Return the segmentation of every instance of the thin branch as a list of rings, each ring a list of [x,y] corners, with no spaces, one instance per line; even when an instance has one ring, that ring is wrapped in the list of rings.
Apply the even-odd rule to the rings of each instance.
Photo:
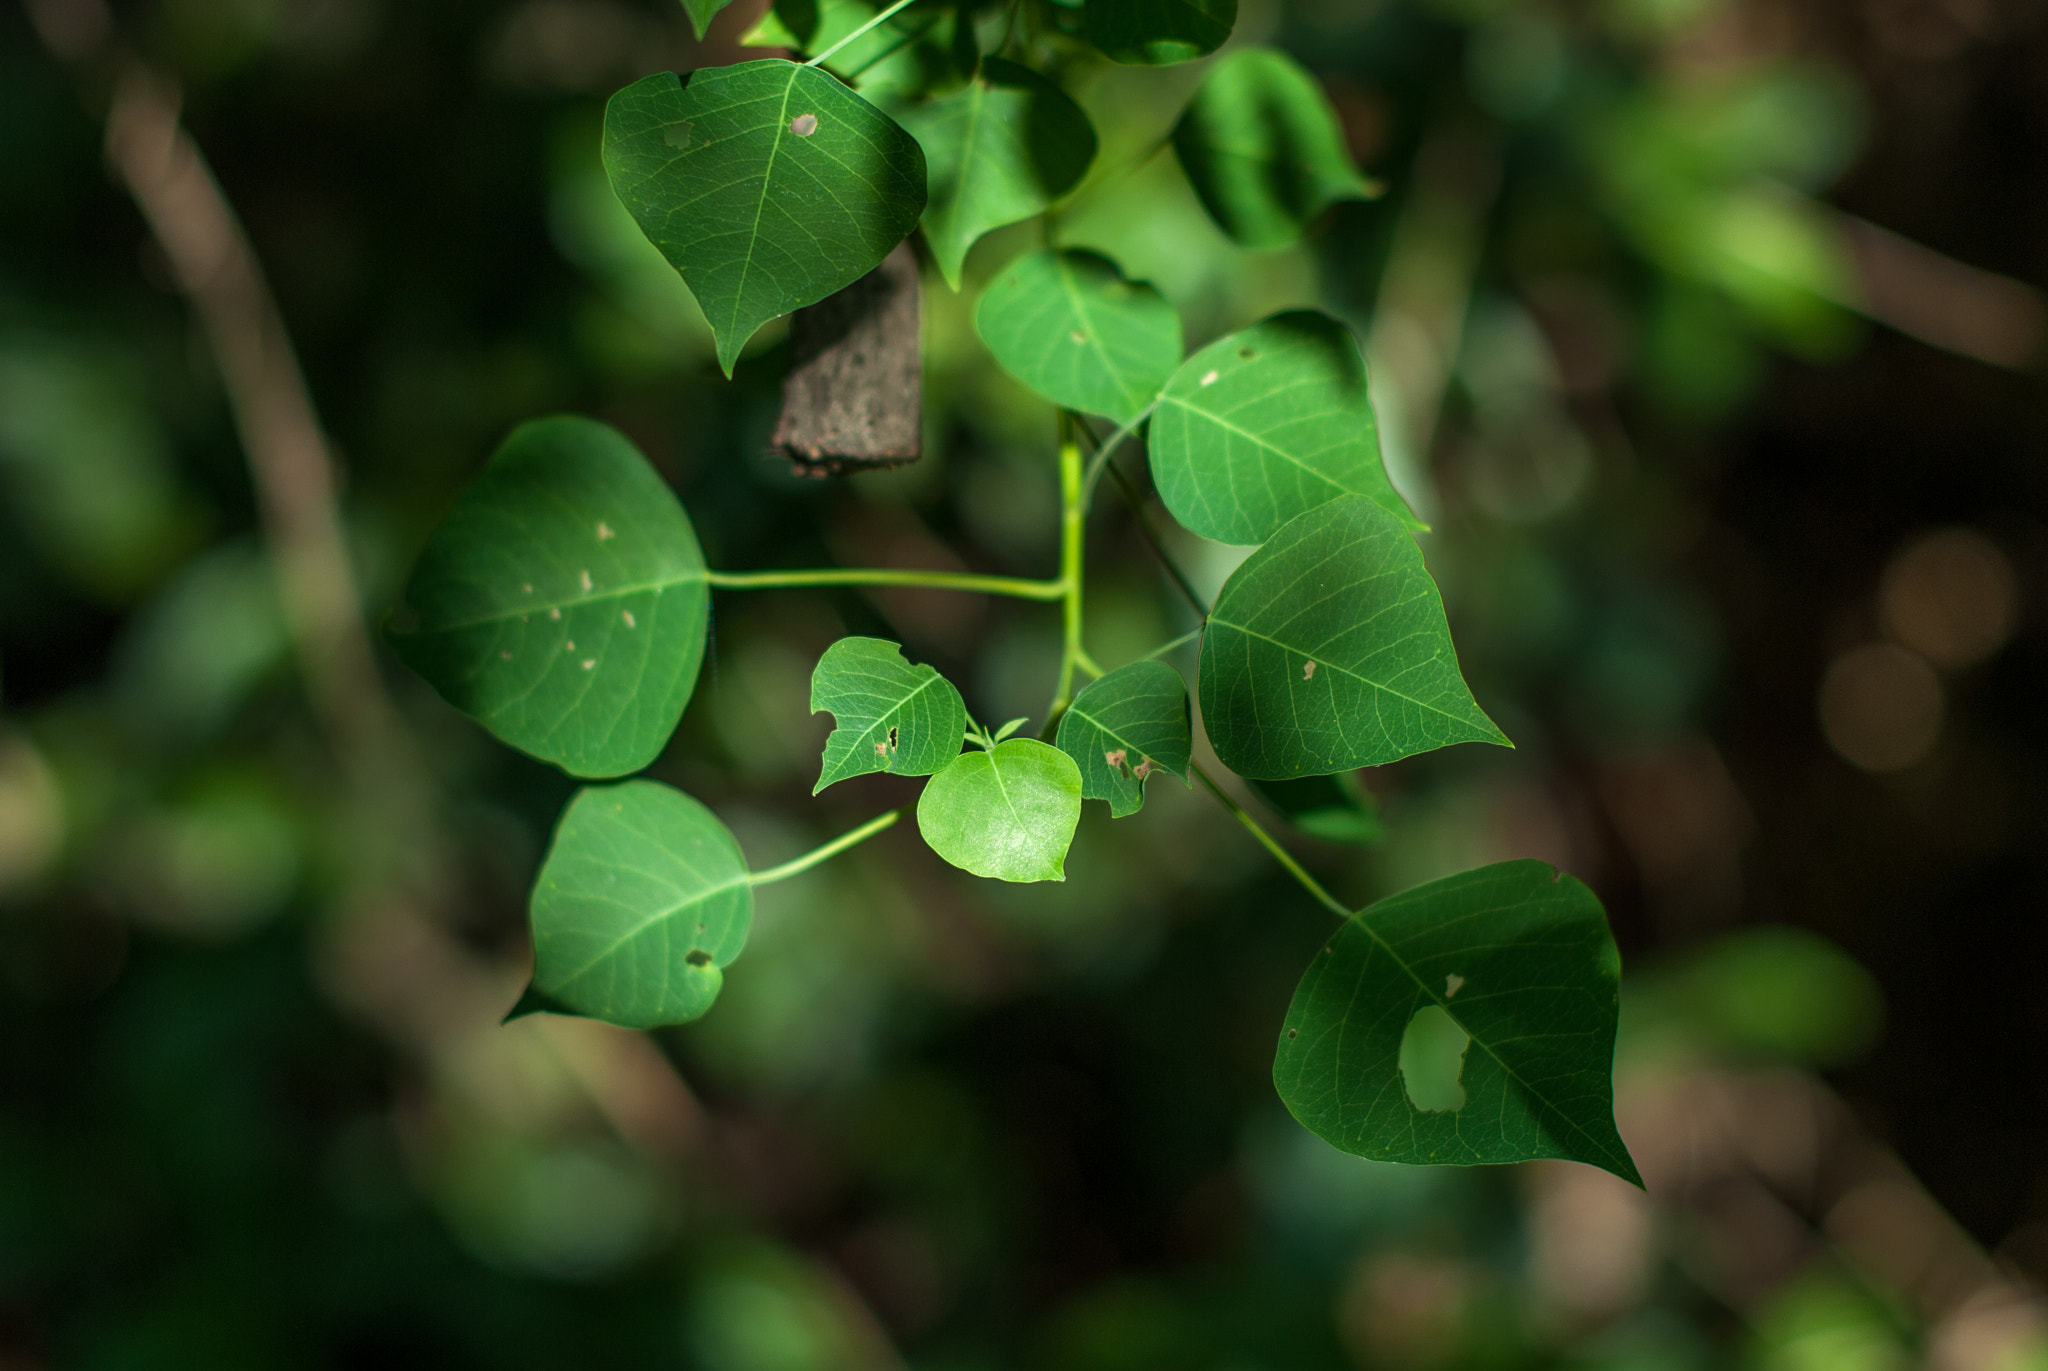
[[[790,861],[762,871],[748,873],[748,883],[757,886],[774,883],[800,874],[897,823],[909,809],[905,806],[879,815],[856,828]]]
[[[1294,857],[1198,764],[1190,762],[1191,769],[1210,791],[1305,890],[1341,919],[1350,919],[1356,912],[1343,904],[1309,874]]]
[[[962,591],[1050,602],[1062,599],[1066,587],[1063,580],[1043,581],[1012,577],[906,569],[856,569],[824,568],[757,572],[708,572],[710,586],[727,589],[765,589],[834,586],[891,586]]]
[[[912,4],[915,0],[895,0],[895,2],[820,53],[807,60],[803,65],[818,67],[835,53],[866,34]]]

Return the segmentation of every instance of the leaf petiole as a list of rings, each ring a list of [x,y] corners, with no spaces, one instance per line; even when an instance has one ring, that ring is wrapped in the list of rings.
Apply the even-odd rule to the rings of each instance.
[[[1085,508],[1103,471],[1122,444],[1147,420],[1158,403],[1160,397],[1156,396],[1130,420],[1111,434],[1109,438],[1098,446],[1083,478],[1083,504]]]
[[[1141,660],[1157,660],[1186,645],[1197,640],[1201,637],[1203,630],[1199,627],[1147,652]]]
[[[894,0],[896,1],[820,53],[807,60],[803,65],[815,67],[819,66],[835,53],[866,34],[912,4],[915,0]]]
[[[800,874],[893,825],[900,820],[910,807],[906,806],[881,814],[856,828],[788,862],[760,871],[747,873],[749,885],[758,886],[777,882]]]
[[[782,571],[742,572],[710,572],[706,578],[711,586],[724,589],[760,589],[841,586],[893,586],[971,592],[1049,602],[1063,599],[1066,588],[1064,579],[1039,581],[1024,578],[906,569],[854,569],[826,568]]]
[[[1350,920],[1356,912],[1343,904],[1308,873],[1295,858],[1197,763],[1190,762],[1190,768],[1211,792],[1303,888],[1340,919]]]

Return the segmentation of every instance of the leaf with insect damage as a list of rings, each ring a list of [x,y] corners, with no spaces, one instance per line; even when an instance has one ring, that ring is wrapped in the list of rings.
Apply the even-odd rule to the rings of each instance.
[[[841,638],[825,651],[813,672],[810,701],[812,712],[831,711],[837,725],[825,744],[821,772],[813,794],[843,779],[878,772],[909,776],[934,775],[960,754],[968,718],[959,691],[929,664],[910,665],[895,642],[856,636]]]
[[[606,424],[564,415],[528,423],[515,430],[459,499],[420,555],[389,634],[395,652],[448,700],[508,744],[581,776],[616,776],[653,762],[674,730],[693,690],[705,646],[709,596],[705,563],[689,522],[675,495],[629,440]]]
[[[1014,376],[1053,404],[1127,423],[1158,395],[1182,357],[1182,325],[1176,309],[1149,283],[1128,281],[1114,262],[1088,250],[1045,251],[1027,254],[1014,261],[986,288],[976,314],[976,328],[995,359]]]
[[[916,225],[925,205],[925,159],[915,140],[871,104],[823,71],[776,58],[696,71],[685,78],[657,72],[614,94],[606,108],[602,158],[614,191],[695,295],[715,334],[719,363],[729,377],[742,347],[762,323],[823,299],[870,272]]]
[[[634,1028],[686,1022],[706,1013],[722,987],[722,970],[744,949],[755,903],[745,860],[730,831],[700,801],[651,780],[581,790],[564,811],[533,891],[530,913],[536,966],[526,1005],[574,1013]]]
[[[1362,496],[1346,494],[1293,518],[1229,577],[1206,624],[1198,669],[1204,727],[1221,761],[1242,776],[1270,781],[1331,774],[1468,741],[1511,745],[1478,706],[1461,676],[1441,600],[1410,532],[1400,519]]]
[[[1423,885],[1373,904],[1348,919],[1308,967],[1288,1009],[1274,1064],[1274,1083],[1285,1105],[1304,1126],[1345,1152],[1387,1161],[1463,1165],[1557,1158],[1586,1162],[1640,1186],[1640,1177],[1614,1125],[1611,1075],[1617,1022],[1620,959],[1599,901],[1586,886],[1539,861],[1497,863]]]
[[[928,199],[923,218],[924,236],[949,286],[958,291],[965,257],[975,242],[992,229],[1040,214],[1056,199],[1077,184],[1096,155],[1097,137],[1085,113],[1059,86],[1029,68],[991,56],[981,61],[977,75],[958,91],[898,110],[898,119],[924,150],[928,171]]]
[[[1289,519],[1346,492],[1365,495],[1413,528],[1421,527],[1389,482],[1382,461],[1363,358],[1350,331],[1328,315],[1306,310],[1281,313],[1208,345],[1183,362],[1167,384],[1152,418],[1148,435],[1149,458],[1162,501],[1184,527],[1218,542],[1261,544]]]
[[[1080,772],[1083,798],[1108,801],[1114,818],[1136,813],[1144,804],[1144,780],[1162,770],[1187,783],[1192,744],[1189,699],[1180,674],[1165,663],[1146,659],[1111,671],[1081,691],[1062,716],[1057,731],[1057,746],[1076,762]]]
[[[1088,36],[1097,48],[1117,63],[1137,65],[1165,65],[1193,60],[1214,51],[1230,36],[1237,14],[1237,0],[1085,0],[1084,11]]]
[[[1033,739],[1012,738],[986,750],[974,749],[959,755],[927,784],[917,806],[918,825],[927,843],[946,861],[976,875],[1013,882],[1064,880],[1064,859],[1078,824],[1082,795],[1081,777],[1072,759],[1059,749]]]
[[[1174,129],[1172,139],[1178,159],[1212,219],[1236,242],[1251,248],[1280,248],[1297,241],[1324,209],[1338,201],[1371,199],[1378,189],[1351,161],[1336,112],[1314,78],[1291,58],[1273,48],[1239,48],[1216,62]]]

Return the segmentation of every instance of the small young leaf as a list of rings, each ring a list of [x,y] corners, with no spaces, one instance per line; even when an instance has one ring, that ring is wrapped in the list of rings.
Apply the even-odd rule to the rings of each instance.
[[[1186,782],[1192,746],[1189,700],[1180,674],[1163,662],[1146,660],[1113,670],[1081,691],[1060,719],[1056,744],[1079,766],[1083,798],[1108,801],[1113,817],[1126,817],[1143,807],[1145,778],[1163,770]]]
[[[691,22],[695,36],[701,43],[713,18],[729,4],[732,0],[682,0],[682,4]]]
[[[1306,777],[1293,780],[1253,780],[1246,783],[1257,796],[1286,818],[1288,823],[1306,835],[1325,841],[1366,847],[1379,841],[1384,833],[1375,801],[1360,783],[1356,773],[1346,771],[1335,775]]]
[[[1086,0],[1084,12],[1089,38],[1099,50],[1118,63],[1133,65],[1162,65],[1190,61],[1214,51],[1229,37],[1237,16],[1237,0]]]
[[[1439,595],[1410,533],[1399,519],[1360,495],[1343,495],[1289,521],[1228,579],[1205,628],[1198,673],[1204,725],[1221,761],[1250,779],[1289,779],[1377,765],[1458,742],[1479,741],[1512,746],[1474,702],[1461,676]]]
[[[615,93],[606,108],[602,157],[613,189],[695,295],[714,332],[719,363],[729,377],[743,344],[762,323],[829,296],[872,270],[915,226],[925,204],[925,159],[915,140],[846,85],[817,68],[771,59],[695,71],[685,80],[672,73],[653,74]]]
[[[404,662],[503,741],[580,776],[616,776],[653,762],[674,730],[694,687],[704,648],[709,599],[705,565],[691,526],[673,492],[624,436],[595,420],[564,416],[527,423],[511,434],[429,540],[407,585],[389,640]]]
[[[1243,48],[1217,61],[1174,129],[1173,144],[1188,178],[1213,219],[1234,241],[1251,248],[1280,248],[1295,242],[1322,211],[1335,201],[1371,199],[1374,187],[1351,162],[1335,111],[1313,77],[1289,57],[1270,48]]]
[[[958,291],[964,259],[975,242],[991,229],[1037,215],[1079,181],[1096,154],[1097,137],[1083,110],[1055,84],[1029,68],[991,56],[979,63],[979,73],[957,92],[898,111],[899,122],[923,147],[929,174],[929,196],[923,218],[924,235],[949,286]]]
[[[1503,862],[1433,882],[1375,903],[1347,921],[1309,966],[1289,1007],[1274,1064],[1274,1083],[1285,1105],[1304,1126],[1345,1152],[1398,1163],[1466,1165],[1558,1157],[1589,1163],[1640,1186],[1641,1179],[1614,1125],[1611,1076],[1618,1009],[1619,957],[1599,902],[1586,886],[1538,861]],[[1420,1011],[1439,1011],[1470,1039],[1454,1087],[1402,1079],[1402,1045]],[[1426,1054],[1410,1050],[1411,1071]]]
[[[754,900],[745,860],[730,832],[701,802],[651,780],[580,790],[562,816],[533,892],[531,914],[536,969],[530,994],[546,1008],[560,1008],[633,1028],[682,1023],[706,1013],[722,986],[722,969],[739,955],[749,934]]]
[[[976,327],[991,354],[1011,374],[1054,404],[1126,423],[1156,396],[1182,357],[1182,325],[1176,310],[1148,283],[1127,281],[1113,262],[1090,251],[1046,251],[1030,253],[1012,262],[988,287],[976,311]]]
[[[1209,539],[1234,544],[1262,544],[1286,521],[1345,492],[1365,495],[1416,529],[1421,526],[1392,487],[1383,467],[1362,355],[1348,328],[1326,315],[1306,310],[1281,313],[1208,345],[1184,362],[1170,379],[1149,427],[1149,458],[1162,501],[1184,527]]]
[[[904,659],[897,644],[869,637],[845,637],[832,644],[821,657],[812,675],[811,712],[831,711],[837,725],[825,744],[820,776],[813,793],[850,777],[879,772],[910,776],[930,775],[942,769],[960,753],[968,716],[958,690],[929,664],[913,666]]]
[[[1018,730],[1024,723],[1028,722],[1028,715],[1009,720],[1003,724],[989,737],[992,744],[999,744]]]
[[[1074,762],[1061,750],[1032,739],[1011,739],[987,751],[973,750],[961,754],[927,784],[917,806],[918,825],[926,841],[945,861],[977,875],[1014,882],[1064,880],[1063,862],[1078,823],[1082,796],[1082,781]]]

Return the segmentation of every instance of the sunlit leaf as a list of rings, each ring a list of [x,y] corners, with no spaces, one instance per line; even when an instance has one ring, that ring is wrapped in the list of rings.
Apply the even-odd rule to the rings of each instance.
[[[1291,520],[1229,577],[1206,625],[1198,679],[1205,729],[1221,760],[1240,775],[1258,779],[1288,779],[1376,765],[1463,741],[1510,744],[1476,704],[1461,676],[1438,591],[1407,528],[1398,518],[1361,496],[1345,494]]]
[[[730,832],[702,803],[672,788],[649,780],[582,789],[564,812],[534,889],[531,912],[535,965],[531,997],[540,1004],[635,1028],[686,1022],[708,1011],[722,986],[722,969],[741,953],[750,928],[754,901],[744,857]]]
[[[1273,1080],[1283,1101],[1301,1124],[1346,1152],[1382,1160],[1426,1164],[1479,1164],[1554,1157],[1582,1161],[1642,1184],[1613,1120],[1611,1076],[1618,1008],[1619,958],[1600,903],[1586,886],[1538,861],[1504,862],[1445,878],[1378,902],[1348,920],[1307,968],[1290,1005],[1276,1055]],[[1438,1011],[1470,1038],[1448,1099],[1424,1081],[1403,1080],[1403,1043],[1418,1012]],[[1410,1073],[1427,1057],[1410,1048]],[[1419,1107],[1416,1102],[1456,1104],[1457,1109]]]
[[[1378,842],[1384,833],[1376,802],[1361,784],[1355,771],[1333,775],[1305,777],[1293,780],[1248,780],[1249,788],[1303,834],[1325,841],[1363,846]]]
[[[1178,312],[1148,283],[1127,281],[1113,262],[1090,251],[1068,250],[1030,252],[1011,263],[987,288],[975,314],[978,332],[998,362],[1026,385],[1057,405],[1126,422],[1154,399],[1181,359],[1182,331]]]
[[[1173,145],[1192,185],[1215,221],[1234,241],[1252,248],[1279,248],[1295,242],[1323,210],[1336,201],[1370,199],[1376,190],[1351,162],[1336,113],[1313,77],[1289,57],[1270,48],[1242,48],[1217,61],[1174,129]]]
[[[925,204],[926,168],[918,144],[890,119],[835,78],[815,68],[771,58],[677,75],[657,72],[616,93],[606,107],[603,157],[613,189],[695,295],[716,337],[719,362],[729,376],[744,343],[762,323],[832,294],[869,272],[914,228]]]
[[[1218,340],[1191,356],[1172,376],[1149,424],[1149,456],[1160,497],[1183,527],[1219,542],[1261,544],[1286,521],[1340,494],[1363,494],[1413,527],[1421,527],[1389,482],[1384,470],[1362,356],[1349,330],[1326,314],[1290,310]]]
[[[811,711],[831,711],[837,725],[825,744],[820,775],[813,794],[842,779],[878,772],[910,776],[932,775],[960,754],[967,725],[966,709],[958,690],[929,664],[910,665],[897,644],[869,637],[843,637],[821,656],[812,676]]]
[[[1165,663],[1147,660],[1118,668],[1081,690],[1060,720],[1056,744],[1079,766],[1083,798],[1108,801],[1113,817],[1125,817],[1143,807],[1145,778],[1160,770],[1186,781],[1191,749],[1190,709],[1185,685],[1178,673]]]
[[[898,119],[924,149],[929,175],[929,198],[923,216],[924,235],[949,285],[958,290],[965,256],[976,241],[991,229],[1036,215],[1079,181],[1096,154],[1097,138],[1083,110],[1052,81],[1019,64],[992,57],[982,60],[978,74],[959,91],[899,111]]]
[[[1086,0],[1084,11],[1088,36],[1098,49],[1118,63],[1140,65],[1164,65],[1192,60],[1214,51],[1229,37],[1237,16],[1237,0]]]
[[[1064,880],[1064,860],[1078,823],[1082,797],[1082,780],[1073,760],[1057,748],[1033,739],[1010,739],[989,750],[974,749],[960,755],[926,785],[917,807],[918,824],[926,842],[945,860],[976,875],[1015,882]]]
[[[565,415],[526,424],[511,434],[429,540],[412,574],[389,636],[398,655],[447,699],[507,743],[581,776],[614,776],[641,769],[659,755],[691,696],[703,654],[708,606],[705,563],[691,527],[673,492],[627,439],[607,425]]]

